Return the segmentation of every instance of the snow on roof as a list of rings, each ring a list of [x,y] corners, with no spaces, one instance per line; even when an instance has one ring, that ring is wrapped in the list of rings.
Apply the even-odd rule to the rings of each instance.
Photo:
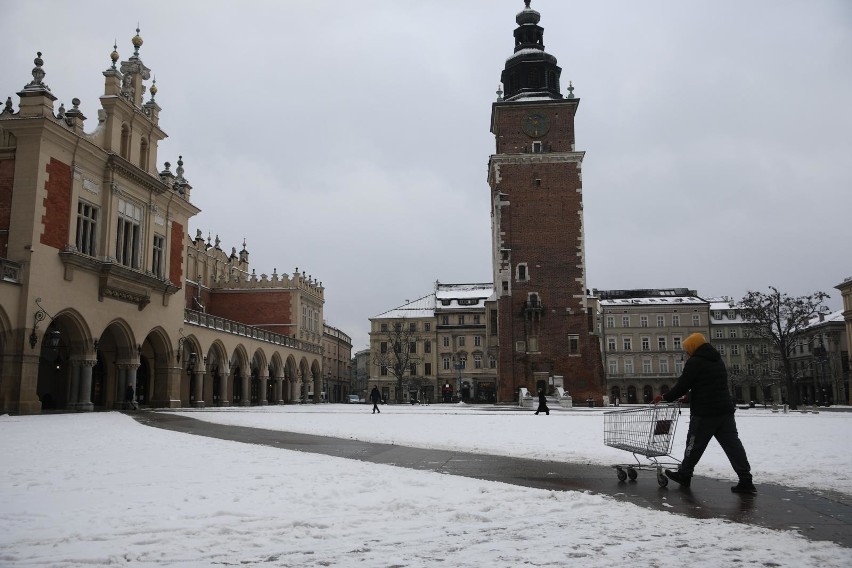
[[[842,310],[825,314],[821,320],[819,314],[812,317],[809,323],[806,327],[814,327],[825,324],[839,322],[843,323],[845,321]]]
[[[678,296],[674,297],[652,297],[630,298],[625,298],[606,300],[600,300],[600,305],[611,307],[629,305],[663,305],[667,306],[687,304],[707,304],[707,301],[701,298],[692,296]]]
[[[493,292],[493,283],[487,283],[453,284],[444,284],[438,283],[435,296],[439,299],[463,299],[478,298],[487,299]]]
[[[435,294],[430,294],[393,309],[380,314],[370,319],[392,319],[409,318],[432,317],[435,309]]]

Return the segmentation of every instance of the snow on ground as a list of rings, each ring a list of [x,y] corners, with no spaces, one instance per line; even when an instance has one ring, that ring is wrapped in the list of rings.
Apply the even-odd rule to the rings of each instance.
[[[145,427],[119,412],[33,416],[0,416],[0,563],[5,567],[157,566],[420,567],[610,566],[623,563],[655,567],[780,566],[845,567],[852,564],[852,551],[831,543],[809,541],[793,532],[770,530],[716,520],[697,520],[649,510],[601,496],[575,492],[554,492],[194,436]],[[591,462],[623,461],[624,452],[601,452],[601,412],[554,411],[549,417],[464,407],[384,407],[381,415],[372,416],[367,406],[319,405],[240,409],[192,413],[195,417],[248,424],[259,420],[300,431],[396,441],[429,439],[426,433],[403,433],[425,429],[455,448],[489,451],[500,445],[487,438],[506,439],[508,454],[582,459]],[[800,444],[824,465],[823,454],[845,454],[845,469],[850,465],[849,441],[844,438],[852,413],[737,417],[754,464],[768,456],[783,456],[783,461],[759,463],[761,473],[799,466],[788,451],[769,452],[759,446]],[[811,473],[830,485],[834,472]],[[593,430],[595,441],[580,442]]]

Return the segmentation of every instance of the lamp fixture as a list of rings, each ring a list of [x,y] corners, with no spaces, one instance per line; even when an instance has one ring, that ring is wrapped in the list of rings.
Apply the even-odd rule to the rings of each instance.
[[[43,321],[46,317],[50,318],[51,322],[45,335],[44,340],[44,345],[51,349],[55,349],[59,344],[61,332],[53,327],[54,319],[40,304],[42,298],[36,298],[34,302],[39,308],[34,314],[33,328],[29,338],[30,345],[33,350],[38,342],[37,330],[39,322]]]

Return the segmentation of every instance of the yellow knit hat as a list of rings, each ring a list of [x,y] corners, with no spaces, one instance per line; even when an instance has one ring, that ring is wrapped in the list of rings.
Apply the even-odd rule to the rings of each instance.
[[[683,347],[688,355],[692,356],[696,349],[707,342],[707,341],[704,335],[700,333],[693,333],[685,339],[683,343]]]

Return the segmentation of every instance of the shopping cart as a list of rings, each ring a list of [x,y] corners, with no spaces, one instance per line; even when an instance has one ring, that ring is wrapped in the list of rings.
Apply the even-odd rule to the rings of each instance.
[[[604,413],[604,441],[605,445],[631,452],[637,463],[612,465],[616,469],[618,480],[623,481],[629,477],[631,481],[636,479],[638,470],[656,471],[658,484],[665,487],[669,482],[663,471],[665,467],[677,467],[679,463],[670,453],[681,405],[677,402],[669,404],[662,403],[646,407],[610,411]],[[662,461],[657,458],[667,458],[674,461]],[[646,458],[645,462],[641,461],[638,456]]]

